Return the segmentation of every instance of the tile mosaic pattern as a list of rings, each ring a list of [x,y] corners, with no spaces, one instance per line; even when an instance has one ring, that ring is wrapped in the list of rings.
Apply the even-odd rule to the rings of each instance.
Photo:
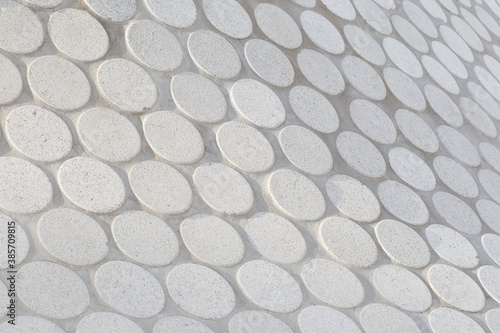
[[[7,323],[7,279],[0,282],[0,332],[131,332],[437,332],[500,332],[500,46],[500,2],[496,0],[181,0],[0,0],[0,248],[6,249],[8,221],[17,221],[17,327]],[[6,277],[8,267],[6,250],[0,252],[0,269]]]

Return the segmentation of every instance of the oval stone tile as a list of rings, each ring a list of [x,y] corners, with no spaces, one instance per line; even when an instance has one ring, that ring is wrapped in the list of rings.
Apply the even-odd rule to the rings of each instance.
[[[100,298],[107,304],[114,309],[126,315],[136,318],[148,318],[156,315],[165,307],[165,295],[160,284],[153,275],[143,268],[134,264],[123,261],[108,261],[97,269],[94,278],[94,285]],[[143,299],[139,304],[136,299]]]
[[[51,210],[40,218],[37,227],[38,237],[46,250],[55,257],[71,265],[80,265],[82,266],[95,264],[102,260],[108,252],[108,239],[102,227],[91,217],[75,210],[64,208],[57,208]]]
[[[287,264],[294,263],[302,259],[306,253],[307,249],[307,245],[303,235],[293,223],[278,215],[266,212],[267,213],[258,213],[249,218],[245,226],[245,230],[252,243],[260,254],[270,260],[275,262]]]
[[[253,207],[254,201],[254,193],[248,181],[239,173],[233,169],[221,163],[207,163],[198,167],[193,174],[193,178],[194,184],[203,200],[213,209],[220,212],[231,215],[239,215],[247,213]]]
[[[53,189],[48,177],[41,169],[26,160],[15,157],[5,157],[0,157],[0,207],[11,212],[26,214],[38,212],[42,210],[52,201],[53,193]]]
[[[235,265],[242,260],[245,253],[245,246],[241,237],[237,231],[228,223],[218,217],[206,215],[195,215],[183,220],[180,229],[180,233],[184,243],[187,248],[194,256],[202,261],[212,265],[224,267]]]
[[[231,313],[235,306],[235,295],[233,290],[227,281],[217,272],[202,265],[189,263],[176,266],[167,276],[166,283],[169,293],[175,303],[179,305],[185,311],[195,316],[205,319],[220,319],[225,317]]]
[[[63,163],[58,170],[57,179],[62,192],[70,201],[81,208],[97,213],[108,213],[117,209],[123,205],[126,193],[124,185],[118,174],[109,166],[95,159],[86,157],[74,157]]]
[[[33,261],[21,267],[16,275],[17,279],[16,283],[17,295],[23,304],[31,310],[41,315],[56,319],[67,319],[76,317],[83,313],[87,308],[90,302],[90,294],[83,280],[75,273],[71,270],[63,266],[47,261]],[[56,276],[58,280],[54,280]]]
[[[146,265],[155,266],[162,266],[170,264],[177,256],[179,252],[179,242],[174,232],[167,223],[153,215],[140,211],[126,211],[117,216],[113,221],[111,230],[115,241],[119,249],[126,255],[136,261]]]
[[[286,313],[293,312],[302,304],[303,296],[300,286],[294,278],[285,270],[271,263],[261,260],[254,260],[247,262],[240,267],[237,273],[237,280],[239,285],[246,297],[260,307],[267,310],[280,313]]]
[[[302,269],[301,274],[303,280],[306,286],[313,295],[324,302],[330,305],[341,308],[351,308],[361,304],[365,297],[365,291],[360,281],[350,270],[339,264],[333,261],[324,259],[314,259],[305,263]]]
[[[274,204],[287,214],[292,217],[299,220],[313,221],[322,217],[326,209],[326,203],[322,193],[316,185],[311,180],[299,173],[291,170],[282,169],[272,173],[268,180],[267,185]]]

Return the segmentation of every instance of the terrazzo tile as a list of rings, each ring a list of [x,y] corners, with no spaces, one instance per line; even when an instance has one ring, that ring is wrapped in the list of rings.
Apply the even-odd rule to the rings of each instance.
[[[350,1],[346,0],[321,0],[322,4],[332,13],[337,16],[345,20],[352,21],[356,18],[356,12],[353,6]]]
[[[488,311],[486,315],[486,321],[490,330],[494,333],[500,332],[500,309],[495,309]]]
[[[326,183],[326,191],[329,198],[339,211],[357,221],[362,222],[372,222],[380,216],[381,210],[379,202],[371,190],[358,180],[347,175],[337,174],[330,177]]]
[[[445,125],[437,126],[437,134],[439,139],[445,148],[459,161],[471,167],[478,167],[480,164],[480,157],[475,146],[471,143],[469,139],[457,130],[452,128]]]
[[[39,168],[33,164],[21,158],[2,156],[0,160],[0,207],[10,212],[27,214],[38,212],[44,209],[53,200],[53,187],[47,175]]]
[[[225,117],[227,110],[227,103],[224,96],[219,88],[210,80],[198,74],[192,73],[182,73],[172,78],[170,89],[174,101],[179,109],[191,118],[199,122],[208,123],[217,123]]]
[[[500,303],[500,288],[498,284],[498,280],[500,279],[500,268],[487,265],[489,266],[483,266],[479,268],[478,272],[478,276],[482,286],[487,293],[498,303]]]
[[[349,24],[344,26],[343,32],[345,37],[351,46],[355,51],[358,54],[365,60],[375,65],[380,66],[384,65],[386,62],[386,57],[384,51],[374,38],[368,33],[364,30],[354,25]]]
[[[64,1],[62,0],[27,0],[26,2],[29,4],[39,7],[44,8],[51,8],[55,7],[59,5]]]
[[[265,136],[258,130],[244,123],[236,121],[224,123],[217,131],[216,136],[217,144],[223,155],[231,164],[244,171],[249,173],[264,172],[271,168],[275,161],[275,154],[272,146]]]
[[[480,332],[498,330],[498,302],[500,211],[498,129],[500,117],[500,6],[493,0],[293,0],[265,1],[235,0],[81,0],[0,0],[0,248],[0,269],[7,278],[0,286],[0,332],[321,332],[335,330],[346,332]],[[16,328],[12,323],[12,297],[16,305]],[[15,241],[15,255],[6,250]],[[15,285],[17,295],[8,294]]]
[[[91,154],[110,162],[122,162],[130,160],[137,156],[141,149],[141,136],[133,124],[124,116],[113,110],[105,108],[93,108],[86,111],[78,118],[77,127],[78,134],[82,144]]]
[[[188,210],[193,202],[193,193],[190,185],[183,175],[174,168],[162,162],[149,160],[151,161],[145,161],[135,164],[129,172],[129,181],[132,190],[141,204],[157,212],[165,214],[179,214]]]
[[[478,18],[486,27],[491,32],[495,35],[495,36],[500,37],[500,26],[496,21],[486,10],[481,7],[475,4],[474,9],[476,14]]]
[[[307,251],[307,243],[302,234],[293,223],[278,215],[271,213],[258,213],[249,218],[245,226],[245,230],[252,244],[260,254],[271,261],[286,264],[295,263],[302,259],[305,255]]]
[[[500,212],[500,206],[494,202],[486,199],[482,199],[477,201],[475,206],[481,218],[486,224],[489,227],[497,233],[500,234],[500,223],[497,217]]]
[[[425,55],[420,58],[425,69],[431,78],[442,88],[448,92],[455,95],[459,94],[460,89],[456,81],[447,69],[439,62],[433,58]]]
[[[271,40],[275,43],[287,49],[297,49],[302,43],[302,34],[297,24],[284,10],[277,6],[269,3],[262,3],[257,5],[254,11],[255,21],[262,32]]]
[[[0,54],[0,105],[8,104],[12,102],[18,98],[22,92],[23,84],[20,72],[12,62],[6,57]]]
[[[304,172],[315,175],[323,175],[329,172],[333,166],[333,159],[327,145],[315,134],[311,131],[301,126],[291,125],[282,129],[279,134],[279,139],[280,145],[284,153],[291,163]]]
[[[165,222],[155,216],[142,211],[126,211],[117,216],[113,221],[111,228],[113,237],[119,249],[127,256],[135,261],[148,266],[162,266],[170,264],[177,256],[179,252],[179,242],[175,233]]]
[[[436,0],[421,0],[419,1],[422,7],[432,16],[439,19],[445,23],[447,23],[448,20],[446,15],[443,9]]]
[[[475,281],[464,272],[451,266],[442,264],[432,265],[427,274],[430,286],[434,291],[443,301],[460,310],[471,312],[477,312],[482,310],[485,305],[485,297],[481,289]],[[453,283],[449,284],[451,280]]]
[[[404,41],[410,46],[414,49],[422,53],[428,53],[429,49],[428,45],[425,39],[418,29],[411,23],[404,18],[398,15],[392,15],[391,18],[391,22],[395,30]]]
[[[0,36],[0,48],[12,53],[23,54],[31,53],[37,50],[42,44],[44,40],[44,29],[42,24],[39,20],[34,12],[27,7],[13,0],[3,0],[0,3],[0,29],[2,33]]]
[[[337,136],[336,146],[339,153],[346,163],[352,168],[364,176],[372,178],[376,178],[384,176],[386,172],[386,163],[384,158],[376,146],[371,143],[368,139],[354,132],[344,131]]]
[[[447,25],[442,25],[439,27],[439,31],[446,45],[462,59],[467,62],[474,62],[474,57],[472,51],[465,41],[460,37],[460,35]]]
[[[396,265],[384,265],[374,269],[373,274],[374,284],[378,292],[392,303],[404,310],[415,312],[424,312],[432,305],[432,296],[427,286],[417,275],[406,269]]]
[[[352,86],[362,94],[371,99],[377,101],[381,101],[385,99],[387,91],[383,82],[379,75],[369,64],[357,57],[348,55],[342,61],[342,69],[347,79]]]
[[[126,21],[133,17],[136,12],[137,8],[136,0],[124,0],[126,1],[116,0],[107,1],[103,0],[84,0],[86,5],[94,12],[99,16],[104,19],[116,22]]]
[[[243,259],[245,252],[245,246],[241,237],[237,231],[229,224],[223,220],[214,216],[204,215],[194,215],[183,221],[180,227],[180,233],[184,244],[191,254],[200,260],[211,265],[225,267],[234,265],[238,263]],[[217,244],[213,243],[212,239],[217,239]]]
[[[408,75],[414,78],[419,78],[423,76],[423,70],[418,60],[410,49],[409,49],[402,43],[396,39],[389,37],[383,38],[382,44],[386,53],[393,63],[401,70]]]
[[[481,84],[497,101],[500,100],[500,84],[491,73],[484,68],[480,66],[475,66],[474,68],[474,72],[479,80]]]
[[[305,86],[294,86],[289,93],[289,102],[292,109],[295,114],[300,120],[313,129],[319,132],[326,133],[333,133],[339,128],[339,118],[336,110],[327,98],[312,88]]]
[[[479,193],[479,189],[474,179],[467,170],[451,158],[440,155],[434,158],[433,163],[433,167],[440,180],[454,192],[466,198],[473,198],[477,197]]]
[[[460,13],[463,18],[470,26],[481,38],[487,42],[491,42],[492,41],[492,37],[482,22],[476,16],[466,9],[464,8],[460,8]]]
[[[102,63],[97,70],[97,86],[104,97],[115,106],[126,111],[134,113],[144,112],[147,109],[151,108],[156,104],[158,96],[158,91],[154,82],[148,73],[140,66],[128,60],[119,58],[113,58]]]
[[[487,68],[490,72],[490,73],[494,75],[497,80],[500,76],[499,74],[500,68],[500,63],[492,57],[490,55],[486,54],[485,56],[484,54],[483,60]]]
[[[361,226],[354,222],[341,217],[331,217],[322,221],[319,228],[319,234],[321,243],[334,258],[346,264],[361,267],[368,267],[374,264],[378,256],[378,250],[371,236]]]
[[[228,325],[228,332],[231,333],[245,332],[280,333],[292,333],[293,331],[282,321],[263,311],[242,311],[231,318]]]
[[[180,316],[168,316],[162,318],[158,320],[153,328],[153,333],[160,333],[174,331],[172,332],[187,333],[211,333],[215,332],[202,323],[196,320],[192,319],[188,317]]]
[[[425,202],[419,197],[419,195],[408,187],[396,181],[390,180],[385,180],[378,185],[377,190],[378,197],[385,208],[392,214],[399,219],[407,223],[414,225],[423,225],[429,220],[430,214]]]
[[[40,241],[46,250],[54,257],[71,265],[78,265],[82,266],[95,264],[101,261],[105,257],[108,252],[108,239],[102,227],[93,219],[87,215],[75,210],[63,208],[54,209],[43,215],[38,222],[37,227],[37,234]]]
[[[15,109],[7,116],[5,124],[6,135],[11,145],[27,157],[36,161],[50,163],[61,159],[68,155],[72,148],[73,142],[72,135],[68,126],[61,118],[51,111],[41,107],[33,105],[27,105]]]
[[[237,274],[237,278],[238,284],[247,298],[260,307],[267,310],[279,313],[288,313],[297,309],[301,304],[303,300],[303,295],[300,286],[297,282],[288,272],[276,265],[262,260],[254,260],[247,262],[240,267]]]
[[[144,331],[135,323],[129,319],[123,316],[114,313],[108,312],[95,312],[89,314],[84,317],[79,321],[75,331],[77,333],[102,333],[106,332],[113,333],[125,332],[136,333],[143,333]]]
[[[179,42],[175,36],[166,28],[160,24],[149,20],[141,20],[133,23],[127,27],[125,35],[127,46],[138,60],[145,65],[153,69],[160,71],[172,71],[176,69],[182,64],[183,58],[183,51]]]
[[[428,123],[416,114],[404,109],[398,109],[395,114],[395,119],[398,126],[404,137],[412,143],[413,145],[427,153],[436,153],[439,148],[439,142],[436,135]]]
[[[319,333],[334,329],[332,330],[342,331],[348,333],[361,333],[361,331],[355,322],[340,311],[321,305],[313,305],[302,310],[298,318],[298,323],[300,328],[303,333]]]
[[[27,72],[28,83],[34,95],[40,100],[51,107],[65,111],[70,111],[78,109],[84,106],[89,101],[91,92],[91,86],[86,76],[81,69],[71,62],[61,57],[52,55],[48,55],[35,59],[29,66]]]
[[[86,11],[73,9],[63,9],[51,15],[48,26],[49,34],[51,39],[59,51],[71,58],[81,61],[94,61],[103,57],[109,49],[109,39],[106,31],[102,25],[90,14]]]
[[[459,311],[449,308],[444,307],[440,307],[432,311],[429,315],[429,322],[430,326],[434,333],[454,332],[461,333],[483,333],[485,332],[477,322],[467,315]]]
[[[494,234],[488,233],[484,234],[481,238],[481,242],[484,249],[491,259],[499,266],[500,266],[500,236]]]
[[[341,35],[335,26],[325,17],[311,10],[301,12],[300,19],[302,27],[309,38],[315,44],[322,49],[333,54],[340,54],[344,52],[345,48],[345,44]]]
[[[204,266],[190,263],[175,266],[167,275],[166,284],[171,298],[183,309],[187,312],[195,316],[206,319],[219,319],[228,316],[233,310],[235,306],[235,295],[233,290],[229,283],[217,272]]]
[[[395,147],[390,150],[388,155],[389,157],[389,163],[394,172],[405,182],[416,189],[422,191],[432,191],[436,186],[436,179],[431,169],[427,165],[419,156],[403,147]]]
[[[309,291],[320,300],[330,305],[340,308],[351,308],[360,305],[365,297],[365,291],[359,279],[347,268],[331,260],[323,259],[314,259],[305,263],[301,272],[301,277]]]
[[[148,114],[143,120],[143,126],[144,136],[153,151],[161,157],[168,161],[178,164],[191,164],[201,159],[205,151],[205,147],[202,136],[195,126],[186,119],[172,112],[166,111],[160,111]]]
[[[136,318],[146,318],[155,316],[165,307],[165,295],[160,284],[152,274],[145,269],[137,265],[124,261],[109,261],[98,268],[94,276],[94,286],[100,298],[113,309],[129,316]],[[133,301],[139,298],[142,300],[140,303]],[[129,286],[135,286],[133,289]]]
[[[288,87],[293,83],[295,74],[293,67],[286,55],[278,48],[269,42],[261,39],[250,39],[245,45],[244,50],[246,59],[252,69],[256,74],[267,82],[278,87]]]
[[[498,203],[500,203],[500,175],[488,169],[482,169],[478,171],[478,178],[481,185],[485,191],[492,199]]]
[[[199,194],[208,205],[213,209],[217,211],[232,215],[238,215],[247,213],[252,207],[254,203],[254,193],[247,180],[239,173],[233,169],[221,163],[209,163],[198,166],[193,175],[193,181]]]
[[[480,38],[472,28],[469,24],[459,17],[452,15],[450,19],[451,24],[455,30],[470,47],[475,50],[479,52],[484,52],[484,46]]]
[[[280,99],[272,89],[263,83],[250,79],[244,79],[236,81],[230,91],[231,100],[236,110],[247,120],[257,126],[265,128],[275,128],[279,126],[285,121],[286,115],[286,111]]]
[[[415,322],[405,313],[391,306],[381,303],[372,303],[364,306],[360,313],[360,321],[362,326],[367,333],[382,333],[392,331],[414,333],[419,333],[421,331]]]
[[[414,230],[410,227],[398,221],[387,219],[379,222],[375,228],[376,237],[383,250],[386,252],[389,257],[398,263],[411,268],[422,268],[429,264],[431,254],[428,246],[424,239]]]
[[[411,1],[405,0],[402,4],[404,11],[412,23],[423,33],[429,37],[434,38],[438,38],[438,32],[434,24],[427,14],[419,7]]]
[[[401,71],[391,67],[389,67],[384,69],[383,73],[385,82],[394,96],[406,106],[416,111],[424,111],[426,104],[424,96],[420,89],[410,77]],[[422,58],[422,62],[427,71],[425,64],[424,55]]]
[[[295,219],[311,221],[319,219],[324,215],[326,208],[326,202],[323,195],[317,186],[309,179],[300,173],[290,170],[281,169],[272,173],[268,180],[267,185],[274,204],[278,206],[285,213]]]
[[[468,234],[478,234],[481,230],[481,223],[475,212],[461,199],[447,192],[439,191],[432,195],[432,201],[438,213],[446,222],[459,231]]]
[[[199,30],[190,34],[187,43],[189,53],[197,67],[207,74],[219,79],[231,79],[238,75],[241,69],[241,61],[238,54],[232,45],[222,36],[214,32],[207,30]]]
[[[430,106],[435,113],[449,125],[455,127],[461,127],[464,122],[462,114],[458,107],[448,94],[441,89],[431,84],[427,84],[424,88],[425,95],[428,101]]]
[[[352,0],[353,3],[361,17],[365,20],[367,24],[380,33],[386,35],[390,34],[392,31],[392,26],[390,21],[385,14],[381,8],[377,6],[377,4],[371,0],[363,0],[365,1],[357,0]]]
[[[380,108],[376,105],[366,100],[360,99],[356,99],[351,102],[349,109],[351,118],[355,124],[367,137],[376,142],[383,144],[391,144],[395,142],[397,137],[396,129],[389,116]]]
[[[160,1],[162,0],[144,0],[145,7],[149,10],[154,17],[160,21],[174,28],[187,28],[194,24],[197,18],[197,10],[193,0]]]
[[[247,38],[252,33],[253,25],[249,15],[241,5],[237,1],[233,0],[216,1],[210,0],[203,0],[202,2],[203,12],[212,25],[220,31],[232,38],[241,39]]]
[[[345,87],[345,82],[338,68],[325,56],[315,50],[307,49],[302,49],[297,56],[297,63],[302,73],[311,84],[326,94],[335,95],[342,93]]]
[[[497,129],[495,125],[491,119],[481,107],[476,103],[470,99],[463,97],[461,97],[459,103],[462,111],[469,122],[480,132],[489,138],[493,138],[497,137],[498,133]]]
[[[126,194],[124,185],[118,174],[109,166],[95,159],[86,157],[75,157],[68,160],[61,165],[57,173],[57,179],[62,193],[73,203],[81,208],[92,212],[101,213],[108,213],[117,209],[123,205]]]
[[[439,224],[431,224],[425,229],[425,233],[427,240],[434,251],[438,253],[443,258],[454,265],[463,268],[471,269],[477,266],[479,262],[479,255],[474,247],[464,236],[450,228]]]
[[[461,79],[468,79],[468,73],[466,68],[462,61],[449,47],[442,43],[438,41],[432,41],[431,46],[432,50],[442,65],[452,74]]]
[[[24,265],[17,273],[17,293],[19,298],[24,305],[34,312],[43,316],[56,319],[65,319],[77,317],[85,311],[89,305],[90,301],[90,295],[87,287],[83,280],[74,272],[70,269],[55,263],[44,261],[33,261]],[[57,277],[57,284],[54,283],[54,277]]]

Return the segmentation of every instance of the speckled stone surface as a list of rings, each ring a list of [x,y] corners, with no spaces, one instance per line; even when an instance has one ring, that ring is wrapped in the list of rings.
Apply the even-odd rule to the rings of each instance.
[[[0,280],[0,333],[82,333],[247,332],[271,333],[376,332],[500,332],[500,0],[0,0]],[[16,326],[9,324],[10,274],[16,274]],[[15,221],[15,265],[10,267],[7,247]]]

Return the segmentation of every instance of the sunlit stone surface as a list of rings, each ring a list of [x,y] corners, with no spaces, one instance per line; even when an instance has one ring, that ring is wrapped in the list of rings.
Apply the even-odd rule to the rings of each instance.
[[[158,333],[227,332],[231,333],[418,332],[500,332],[500,0],[0,0],[0,333]],[[16,270],[16,327],[8,323],[10,279]],[[7,244],[11,241],[15,229],[15,264],[10,263]]]

